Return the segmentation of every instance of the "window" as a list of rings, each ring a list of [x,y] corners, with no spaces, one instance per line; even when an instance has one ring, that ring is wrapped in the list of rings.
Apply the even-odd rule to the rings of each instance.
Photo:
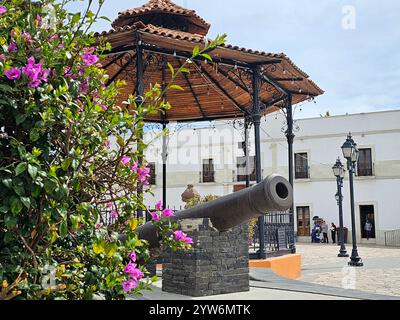
[[[237,160],[237,181],[240,182],[246,181],[246,157],[238,157]],[[249,163],[250,181],[256,181],[256,169],[255,156],[249,156]]]
[[[365,149],[359,149],[360,153],[359,152],[359,157],[357,165],[357,175],[360,176],[373,176],[373,170],[372,155],[372,151],[369,147]]]
[[[148,179],[150,185],[156,185],[156,170],[155,163],[149,163],[148,165],[150,169],[150,174],[149,181]]]
[[[307,179],[310,177],[309,175],[308,158],[308,154],[306,153],[296,153],[295,156],[295,179]]]
[[[214,176],[215,174],[214,170],[214,166],[213,159],[206,159],[204,160],[203,161],[203,165],[202,182],[204,183],[215,182]]]

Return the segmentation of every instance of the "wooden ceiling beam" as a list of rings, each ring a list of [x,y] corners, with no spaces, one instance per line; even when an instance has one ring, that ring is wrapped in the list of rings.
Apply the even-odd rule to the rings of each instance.
[[[183,75],[188,85],[193,97],[195,100],[198,107],[200,111],[203,116],[203,118],[208,118],[195,92],[189,79],[187,74],[185,73],[183,73]],[[180,65],[182,65],[181,61],[178,58],[176,59]]]
[[[202,71],[209,79],[224,95],[229,100],[242,112],[247,115],[250,115],[249,111],[243,106],[240,105],[226,90],[208,71],[204,68],[202,68]],[[197,65],[198,67],[198,63],[197,62],[193,62]]]

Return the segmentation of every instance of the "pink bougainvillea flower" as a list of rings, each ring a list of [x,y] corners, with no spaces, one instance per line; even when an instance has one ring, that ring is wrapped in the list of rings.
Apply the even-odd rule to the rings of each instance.
[[[1,5],[0,6],[0,15],[5,14],[3,13],[7,12],[7,8]]]
[[[151,212],[150,214],[152,218],[153,221],[159,221],[160,219],[160,217],[158,213],[156,212]]]
[[[133,271],[129,273],[129,275],[133,280],[138,281],[142,279],[144,275],[144,274],[141,270],[136,268],[137,269],[131,270]]]
[[[17,68],[10,68],[12,69],[5,70],[5,74],[8,79],[11,80],[18,80],[21,76],[21,71]]]
[[[38,80],[42,71],[42,66],[40,63],[38,64],[35,63],[35,59],[34,57],[30,57],[28,60],[27,64],[22,68],[24,74],[31,80]]]
[[[125,267],[124,270],[125,273],[129,274],[133,272],[133,269],[134,271],[137,267],[137,264],[130,261]]]
[[[138,166],[138,162],[134,162],[134,163],[131,167],[131,171],[136,172],[137,172]]]
[[[123,282],[122,286],[125,293],[128,293],[134,289],[138,287],[138,282],[132,279],[129,280],[124,282]]]
[[[28,85],[29,85],[30,88],[36,88],[40,86],[42,82],[41,80],[37,79],[30,81]]]
[[[98,56],[91,54],[93,53],[86,52],[88,53],[84,53],[81,57],[83,61],[85,67],[88,67],[98,62],[99,59]]]
[[[35,20],[34,22],[36,26],[40,26],[42,23],[42,17],[39,15],[37,15]]]
[[[127,156],[123,156],[121,159],[121,163],[125,166],[129,164],[131,160],[131,158]]]
[[[80,93],[87,94],[89,90],[89,85],[88,87],[87,81],[83,80],[85,81],[82,81],[80,88]]]
[[[110,149],[111,145],[110,141],[108,140],[106,140],[104,144],[104,146],[108,149]]]
[[[59,36],[56,34],[55,34],[51,37],[50,38],[49,40],[51,41],[54,41],[59,39]]]
[[[104,105],[101,105],[101,108],[105,111],[109,110],[108,109],[108,106]]]
[[[103,224],[101,223],[97,223],[95,226],[96,229],[98,229],[102,228]]]
[[[172,217],[174,217],[174,213],[172,209],[168,208],[167,208],[162,211],[162,215],[167,218]]]
[[[119,217],[119,213],[115,210],[114,209],[111,213],[111,217],[114,219],[117,219]]]
[[[145,168],[140,168],[137,170],[138,176],[138,178],[140,182],[144,182],[146,181],[149,176],[150,178],[150,168],[148,167],[143,167]]]
[[[4,54],[0,54],[0,60],[5,60],[5,58],[6,58]]]
[[[189,237],[186,236],[184,240],[185,243],[188,244],[193,244],[193,239]]]
[[[97,49],[94,47],[85,47],[84,49],[83,47],[83,52],[86,53],[92,53]]]
[[[163,205],[161,200],[160,200],[158,201],[157,201],[155,206],[157,210],[162,210]]]
[[[29,33],[25,31],[21,33],[21,37],[25,39],[25,40],[28,45],[32,45],[33,44],[33,40],[31,34],[29,34]]]
[[[11,42],[8,47],[8,52],[13,52],[17,51],[18,48],[16,43],[15,42]]]
[[[129,255],[130,260],[134,262],[136,261],[137,257],[136,252],[134,251],[132,251]]]
[[[174,234],[176,240],[179,241],[184,241],[185,237],[186,239],[186,234],[179,230],[177,231],[175,231]]]
[[[112,209],[114,206],[112,202],[108,202],[110,203],[107,203],[106,208],[108,209]]]

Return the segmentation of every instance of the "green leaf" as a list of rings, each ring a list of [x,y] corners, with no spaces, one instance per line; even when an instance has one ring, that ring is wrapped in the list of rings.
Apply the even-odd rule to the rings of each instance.
[[[190,70],[188,68],[184,68],[184,67],[179,70],[183,73],[190,73]]]
[[[37,167],[33,166],[29,164],[28,167],[28,172],[32,179],[34,180],[36,179],[38,170]]]
[[[169,62],[168,64],[167,64],[169,68],[172,75],[173,77],[175,75],[175,71],[173,67]]]
[[[195,46],[193,50],[193,54],[192,52],[193,57],[195,57],[199,55],[200,51],[200,50],[199,46]]]
[[[98,242],[93,244],[93,252],[98,255],[104,253],[105,251],[105,246],[104,248],[105,243],[104,241],[100,241]]]
[[[41,187],[37,185],[33,185],[31,191],[31,195],[35,198],[36,198],[40,195],[41,189]]]
[[[17,225],[18,219],[17,217],[9,214],[7,216],[6,214],[4,218],[5,226],[8,228],[13,228]]]
[[[169,86],[170,89],[174,89],[182,91],[186,91],[180,86],[175,84],[173,84]]]
[[[207,60],[212,61],[212,59],[210,55],[205,53],[201,54],[201,56],[202,56],[207,59]]]
[[[61,168],[65,171],[67,171],[69,168],[71,164],[73,159],[70,157],[66,159],[62,162]]]
[[[11,189],[12,187],[12,179],[8,178],[7,179],[3,179],[2,182],[6,187]]]
[[[29,209],[31,206],[31,201],[29,197],[20,197],[21,202],[25,205],[25,207]]]
[[[124,147],[125,143],[124,142],[124,138],[123,140],[122,136],[118,136],[117,138],[117,142],[120,147]]]
[[[22,210],[23,209],[23,205],[22,203],[17,197],[13,196],[10,201],[11,208],[11,212],[15,215],[19,214]]]
[[[15,170],[15,175],[17,176],[26,171],[27,167],[27,163],[23,162],[19,164],[18,164]]]
[[[65,238],[68,232],[68,225],[66,220],[63,220],[60,225],[59,230],[60,232],[60,236],[61,238]]]

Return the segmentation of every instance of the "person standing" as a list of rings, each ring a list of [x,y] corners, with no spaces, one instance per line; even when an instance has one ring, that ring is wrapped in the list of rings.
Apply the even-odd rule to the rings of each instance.
[[[328,236],[328,228],[329,228],[326,222],[324,221],[323,220],[322,225],[323,239],[323,243],[329,243]]]
[[[367,239],[368,241],[371,236],[372,230],[373,225],[372,224],[368,219],[365,224],[364,228],[366,232]]]
[[[336,234],[337,228],[336,226],[332,221],[330,229],[331,230],[331,234],[332,242],[335,243],[336,243]]]

